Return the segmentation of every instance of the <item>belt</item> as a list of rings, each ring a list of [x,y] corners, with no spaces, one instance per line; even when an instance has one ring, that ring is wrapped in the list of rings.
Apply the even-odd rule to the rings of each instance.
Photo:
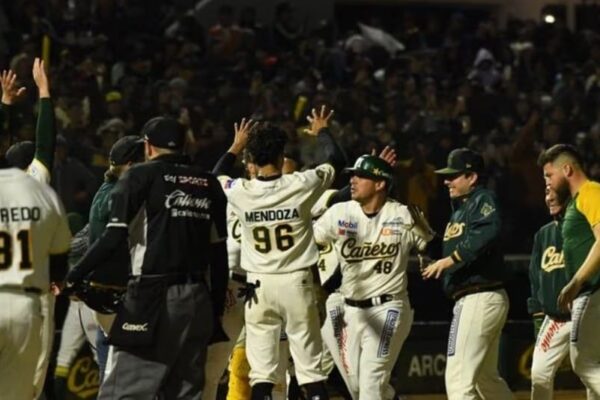
[[[374,306],[380,305],[388,302],[394,300],[400,299],[401,297],[397,295],[386,294],[379,296],[363,300],[355,300],[347,298],[344,299],[345,303],[350,306],[360,308],[368,308]]]
[[[504,284],[500,282],[494,282],[496,283],[483,284],[466,287],[454,292],[451,296],[454,301],[456,301],[463,297],[467,295],[489,291],[493,291],[504,288]]]
[[[4,286],[0,286],[0,290],[1,290],[22,291],[26,293],[28,293],[40,295],[42,294],[42,290],[36,287],[25,287],[14,285],[2,285]]]
[[[156,274],[140,275],[139,278],[144,279],[160,279],[164,280],[167,285],[172,285],[194,283],[199,283],[204,282],[204,278],[201,274],[191,273],[176,273],[174,274]]]
[[[232,272],[231,275],[231,280],[235,281],[236,282],[244,284],[247,282],[247,278],[246,275],[234,272]]]

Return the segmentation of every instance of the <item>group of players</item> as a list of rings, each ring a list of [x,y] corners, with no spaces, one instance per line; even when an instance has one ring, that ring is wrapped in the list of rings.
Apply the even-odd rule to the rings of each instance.
[[[169,117],[152,118],[142,129],[142,137],[127,137],[114,144],[106,184],[98,191],[90,219],[95,238],[65,278],[70,235],[62,204],[49,186],[54,137],[49,89],[42,62],[35,60],[34,77],[40,91],[40,122],[33,156],[30,144],[17,144],[3,157],[0,178],[0,294],[6,310],[0,318],[0,383],[3,399],[39,398],[50,347],[53,295],[61,293],[85,300],[92,282],[89,274],[102,270],[110,277],[130,275],[122,303],[95,314],[102,328],[96,344],[112,344],[110,357],[98,355],[106,367],[99,398],[181,398],[214,400],[221,375],[229,362],[229,399],[285,398],[300,386],[305,398],[327,400],[326,381],[335,364],[352,399],[392,399],[396,395],[388,380],[412,324],[413,312],[408,299],[406,269],[411,251],[423,252],[434,235],[421,211],[389,198],[396,153],[386,147],[379,156],[368,154],[359,157],[351,168],[328,128],[333,112],[322,107],[310,113],[306,133],[319,141],[323,162],[299,173],[293,160],[285,159],[287,134],[275,125],[244,120],[235,125],[235,141],[210,174],[192,166],[183,153],[186,130]],[[546,201],[554,220],[537,233],[530,267],[532,295],[528,306],[537,321],[543,318],[536,341],[532,373],[532,399],[552,398],[552,379],[568,350],[573,367],[588,389],[588,398],[600,398],[600,344],[593,338],[597,315],[600,256],[600,185],[587,179],[578,153],[566,144],[545,150],[540,159],[547,187]],[[423,279],[442,278],[445,293],[456,302],[449,336],[445,388],[449,399],[513,398],[497,370],[499,339],[510,307],[504,285],[508,279],[498,238],[501,228],[501,215],[495,195],[485,187],[483,157],[463,147],[450,152],[447,167],[440,170],[452,201],[452,214],[444,233],[442,258],[422,267]],[[2,73],[3,105],[8,106],[19,94],[13,72]],[[336,176],[345,171],[350,185],[338,191],[329,189]],[[229,176],[241,154],[247,176],[238,178]],[[125,247],[127,261],[116,257]]]

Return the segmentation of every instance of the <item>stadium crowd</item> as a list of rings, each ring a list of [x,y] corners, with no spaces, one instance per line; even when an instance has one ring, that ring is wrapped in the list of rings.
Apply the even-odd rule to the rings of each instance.
[[[296,146],[289,150],[297,155],[303,165],[311,165],[315,157],[314,141],[300,139],[308,109],[326,103],[336,110],[336,125],[332,128],[350,158],[392,142],[403,160],[397,172],[395,196],[406,202],[420,205],[440,232],[448,212],[445,191],[432,172],[444,164],[448,151],[463,144],[483,153],[487,165],[488,185],[497,189],[505,216],[505,243],[509,252],[529,252],[533,232],[545,219],[542,177],[535,165],[539,150],[561,141],[575,144],[585,156],[590,178],[600,178],[600,80],[600,39],[595,31],[569,31],[559,18],[554,25],[512,19],[503,30],[492,20],[469,21],[458,12],[445,21],[434,15],[421,21],[405,11],[396,26],[381,26],[381,20],[367,17],[364,23],[391,32],[406,48],[393,54],[367,40],[356,30],[341,31],[334,21],[323,21],[311,30],[305,29],[290,3],[278,3],[271,24],[260,24],[252,7],[220,6],[211,26],[203,26],[194,18],[192,1],[49,1],[46,6],[34,1],[18,0],[0,6],[0,67],[13,69],[27,90],[26,99],[17,105],[9,127],[12,137],[0,137],[0,150],[6,150],[8,142],[34,138],[35,95],[29,69],[33,59],[42,50],[44,34],[49,36],[51,44],[51,73],[59,134],[56,169],[61,171],[53,183],[70,212],[85,214],[107,164],[107,152],[118,137],[138,133],[142,124],[153,114],[173,114],[190,126],[189,152],[209,170],[231,139],[233,123],[247,115],[281,123]],[[157,10],[149,14],[143,8]]]

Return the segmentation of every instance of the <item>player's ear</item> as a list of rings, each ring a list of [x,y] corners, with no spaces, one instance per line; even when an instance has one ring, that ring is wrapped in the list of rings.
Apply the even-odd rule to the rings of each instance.
[[[573,174],[574,170],[573,166],[569,163],[564,163],[561,167],[562,172],[565,177],[569,177]]]

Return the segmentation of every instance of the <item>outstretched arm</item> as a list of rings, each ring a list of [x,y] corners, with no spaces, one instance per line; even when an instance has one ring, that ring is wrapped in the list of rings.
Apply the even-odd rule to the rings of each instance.
[[[217,176],[224,175],[230,175],[237,157],[245,148],[248,140],[248,134],[259,124],[251,119],[246,120],[244,117],[239,123],[235,123],[234,126],[235,134],[233,143],[226,153],[220,158],[213,168],[212,173]]]
[[[56,130],[54,110],[50,96],[49,81],[46,74],[44,62],[40,58],[36,58],[34,62],[32,71],[34,80],[38,88],[39,96],[39,104],[38,117],[36,129],[36,141],[35,154],[34,158],[43,164],[49,172],[53,166],[56,137]]]
[[[4,132],[4,120],[8,121],[8,131],[10,134],[11,128],[11,116],[13,108],[12,106],[25,91],[25,87],[18,87],[17,82],[17,75],[11,70],[3,70],[0,76],[0,83],[2,91],[0,110],[0,137]]]
[[[334,114],[334,110],[327,110],[326,106],[323,105],[318,113],[316,109],[312,109],[311,115],[307,116],[307,119],[310,125],[305,131],[308,135],[317,137],[322,147],[324,148],[326,157],[322,162],[331,164],[334,168],[337,175],[346,164],[346,157],[343,151],[331,134],[328,129],[330,120]]]

